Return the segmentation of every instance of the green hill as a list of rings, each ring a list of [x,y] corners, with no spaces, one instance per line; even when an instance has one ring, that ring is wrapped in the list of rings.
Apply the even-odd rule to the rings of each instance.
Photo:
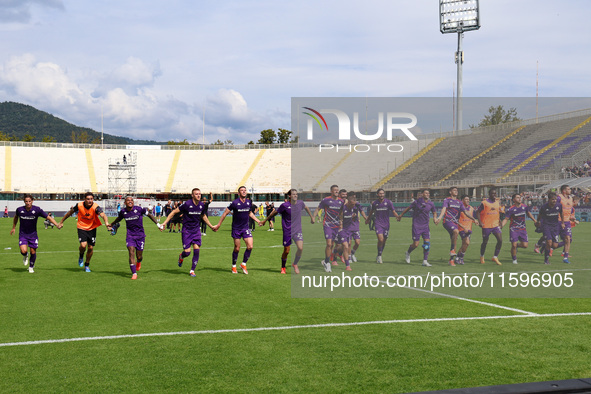
[[[0,105],[0,138],[3,135],[15,140],[40,141],[70,143],[101,143],[101,133],[88,128],[76,126],[52,115],[28,105],[12,102],[2,102]],[[111,135],[104,133],[104,144],[120,144],[124,145],[133,144],[167,144],[161,142],[141,140],[135,140],[130,138]]]

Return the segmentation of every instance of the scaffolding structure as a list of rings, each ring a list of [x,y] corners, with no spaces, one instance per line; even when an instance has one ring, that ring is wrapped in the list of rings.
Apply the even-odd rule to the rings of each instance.
[[[134,195],[137,191],[137,153],[132,152],[119,158],[110,158],[108,164],[108,191],[109,199],[105,201],[105,208],[108,216],[116,216],[117,212],[117,205],[122,205],[123,198],[127,195]]]
[[[108,190],[110,198],[115,198],[115,196],[130,195],[134,195],[137,191],[137,153],[131,152],[129,154],[119,158],[113,158],[109,159],[108,168]]]

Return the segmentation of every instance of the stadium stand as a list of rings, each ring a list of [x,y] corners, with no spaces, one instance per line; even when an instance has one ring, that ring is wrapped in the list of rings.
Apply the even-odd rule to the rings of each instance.
[[[391,190],[426,186],[447,186],[456,182],[474,180],[474,184],[489,184],[499,182],[502,178],[513,175],[531,175],[555,173],[552,163],[558,155],[572,154],[589,145],[591,129],[588,114],[561,119],[530,124],[498,131],[494,133],[486,130],[461,136],[449,137],[387,182],[386,188]]]
[[[144,149],[135,146],[133,152],[137,154],[137,193],[148,194],[171,192],[183,193],[196,186],[213,193],[234,192],[242,182],[250,189],[264,188],[268,193],[270,188],[278,192],[288,190],[290,186],[289,170],[292,152],[287,148],[267,150],[262,149],[230,150],[162,150],[147,146]],[[79,193],[89,190],[109,194],[108,163],[114,159],[121,160],[125,154],[129,157],[130,149],[123,149],[78,148],[19,146],[0,146],[0,162],[5,164],[5,170],[0,173],[0,191],[39,193]]]
[[[294,185],[298,190],[315,191],[327,191],[331,185],[336,183],[341,187],[351,190],[370,190],[372,186],[423,151],[435,140],[431,137],[421,139],[417,141],[401,141],[390,147],[391,151],[387,149],[387,144],[381,144],[379,151],[376,145],[366,145],[362,144],[356,147],[352,145],[340,145],[338,151],[334,148],[321,151],[316,147],[294,149],[292,155],[292,180]]]

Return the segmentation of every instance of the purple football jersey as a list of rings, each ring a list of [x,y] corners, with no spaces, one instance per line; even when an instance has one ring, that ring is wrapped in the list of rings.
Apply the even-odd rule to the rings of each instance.
[[[306,205],[302,200],[297,200],[295,204],[296,205],[292,205],[291,218],[291,232],[294,234],[298,233],[302,233],[302,226],[301,221],[302,213],[305,209]]]
[[[343,208],[343,229],[350,233],[357,231],[359,231],[359,213],[362,209],[360,203],[355,203],[355,205],[349,208],[346,203]]]
[[[37,231],[37,221],[39,217],[47,218],[48,215],[39,207],[33,205],[29,211],[26,210],[25,206],[20,207],[16,209],[16,216],[18,216],[20,221],[19,231],[19,235],[36,235]]]
[[[413,211],[412,219],[412,225],[413,229],[422,230],[427,229],[428,231],[429,227],[430,213],[432,212],[435,217],[436,213],[436,209],[434,203],[430,200],[426,201],[422,198],[419,198],[412,202],[410,206]]]
[[[390,213],[394,210],[393,203],[389,199],[385,199],[381,202],[376,199],[372,204],[372,208],[371,208],[374,212],[374,221],[376,228],[389,228],[390,222]]]
[[[281,206],[277,209],[277,213],[281,215],[282,219],[282,228],[284,233],[286,234],[290,234],[291,230],[292,208],[291,203],[292,202],[288,201],[280,205]],[[301,228],[301,223],[300,226]]]
[[[518,206],[512,206],[506,210],[506,217],[510,219],[510,229],[526,229],[526,218],[529,211],[529,207],[523,203]]]
[[[342,210],[344,204],[343,200],[339,199],[334,199],[330,197],[326,197],[319,203],[318,208],[324,210],[324,215],[323,224],[325,227],[336,228],[340,227],[340,214]]]
[[[458,223],[460,215],[460,213],[465,211],[464,205],[459,199],[455,199],[448,196],[443,202],[443,208],[446,208],[446,212],[444,218],[444,223],[447,222]]]
[[[547,201],[547,203],[543,204],[539,211],[539,219],[544,227],[554,227],[558,225],[560,221],[559,213],[561,212],[562,208],[561,204],[556,203],[552,208]]]
[[[192,199],[186,201],[180,205],[179,209],[182,214],[182,232],[193,233],[201,233],[201,217],[205,210],[205,204],[201,201],[197,204],[194,203]]]
[[[148,208],[143,208],[139,206],[133,206],[129,211],[126,207],[120,210],[118,217],[121,220],[125,220],[127,231],[127,237],[141,237],[145,236],[143,224],[143,216],[148,214]]]
[[[241,201],[240,198],[233,200],[227,207],[231,212],[232,214],[232,231],[244,231],[249,230],[249,221],[250,209],[252,204],[251,200],[247,199]]]

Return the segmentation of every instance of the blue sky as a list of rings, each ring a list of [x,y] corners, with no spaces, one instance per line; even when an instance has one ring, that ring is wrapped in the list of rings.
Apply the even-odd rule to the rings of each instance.
[[[258,139],[261,129],[290,128],[290,97],[451,97],[457,71],[453,58],[457,43],[456,35],[439,33],[438,0],[313,1],[287,2],[280,1],[98,0],[0,0],[0,52],[0,101],[15,101],[31,105],[78,125],[100,130],[103,111],[105,132],[142,139],[203,141],[203,115],[205,111],[205,142],[229,139],[239,144]],[[536,64],[539,60],[539,93],[541,97],[589,97],[591,55],[589,51],[591,2],[583,0],[481,0],[481,30],[465,33],[464,97],[536,97]]]

